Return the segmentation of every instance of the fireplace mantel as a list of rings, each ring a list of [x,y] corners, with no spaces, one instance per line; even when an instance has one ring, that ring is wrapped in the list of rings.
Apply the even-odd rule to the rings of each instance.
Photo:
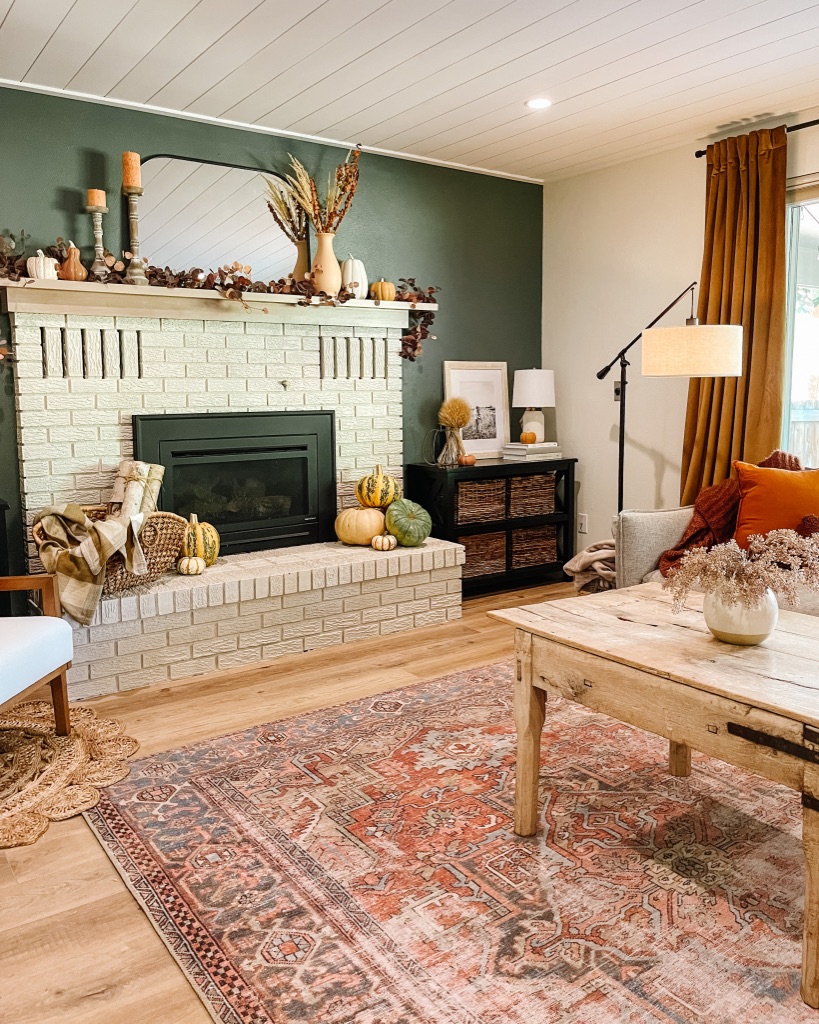
[[[319,324],[333,326],[354,323],[359,327],[388,328],[407,328],[411,306],[404,302],[380,302],[354,299],[338,305],[328,305],[314,298],[310,305],[302,305],[299,296],[245,292],[241,301],[228,299],[219,291],[100,284],[85,282],[26,280],[0,283],[0,306],[5,313],[55,313],[73,315],[183,318],[232,321],[271,321],[288,324]],[[419,304],[419,309],[437,311],[437,304]]]

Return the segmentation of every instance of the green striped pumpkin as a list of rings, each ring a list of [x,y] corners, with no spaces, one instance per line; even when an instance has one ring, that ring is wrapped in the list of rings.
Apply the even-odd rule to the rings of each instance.
[[[220,546],[220,540],[218,532],[211,524],[199,522],[197,514],[192,513],[184,531],[181,552],[182,556],[187,556],[203,558],[207,566],[212,565],[218,557]]]
[[[401,498],[402,492],[400,484],[394,477],[384,473],[381,465],[377,465],[373,473],[362,477],[358,482],[356,488],[356,495],[360,504],[366,507],[385,508],[395,501]]]
[[[392,503],[387,510],[386,517],[386,530],[395,537],[400,545],[413,547],[421,545],[430,535],[432,528],[431,518],[428,512],[420,505],[407,499],[401,499]]]

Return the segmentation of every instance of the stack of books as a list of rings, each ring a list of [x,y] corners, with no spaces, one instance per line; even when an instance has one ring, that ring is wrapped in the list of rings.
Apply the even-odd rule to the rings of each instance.
[[[564,458],[555,441],[545,441],[540,443],[528,444],[515,442],[504,445],[502,456],[504,460],[522,462],[557,460]]]

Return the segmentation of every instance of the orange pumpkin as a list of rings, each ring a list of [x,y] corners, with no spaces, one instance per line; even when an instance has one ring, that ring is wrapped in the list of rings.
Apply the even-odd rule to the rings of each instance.
[[[382,278],[370,285],[370,297],[381,302],[388,301],[394,301],[396,294],[396,288],[394,284]]]
[[[536,434],[530,431],[526,431],[521,433],[520,438],[520,442],[524,444],[534,444],[536,441]]]
[[[465,454],[458,457],[458,464],[461,466],[473,466],[476,462],[476,456],[469,454]]]

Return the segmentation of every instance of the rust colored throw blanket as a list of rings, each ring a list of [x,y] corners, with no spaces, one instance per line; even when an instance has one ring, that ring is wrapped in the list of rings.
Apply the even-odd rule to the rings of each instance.
[[[659,561],[661,575],[666,576],[688,550],[697,547],[708,547],[727,542],[734,534],[740,497],[739,486],[735,479],[731,478],[702,490],[694,502],[692,518],[677,546],[664,552]],[[759,467],[797,471],[802,469],[799,459],[795,456],[777,449],[760,463]]]

